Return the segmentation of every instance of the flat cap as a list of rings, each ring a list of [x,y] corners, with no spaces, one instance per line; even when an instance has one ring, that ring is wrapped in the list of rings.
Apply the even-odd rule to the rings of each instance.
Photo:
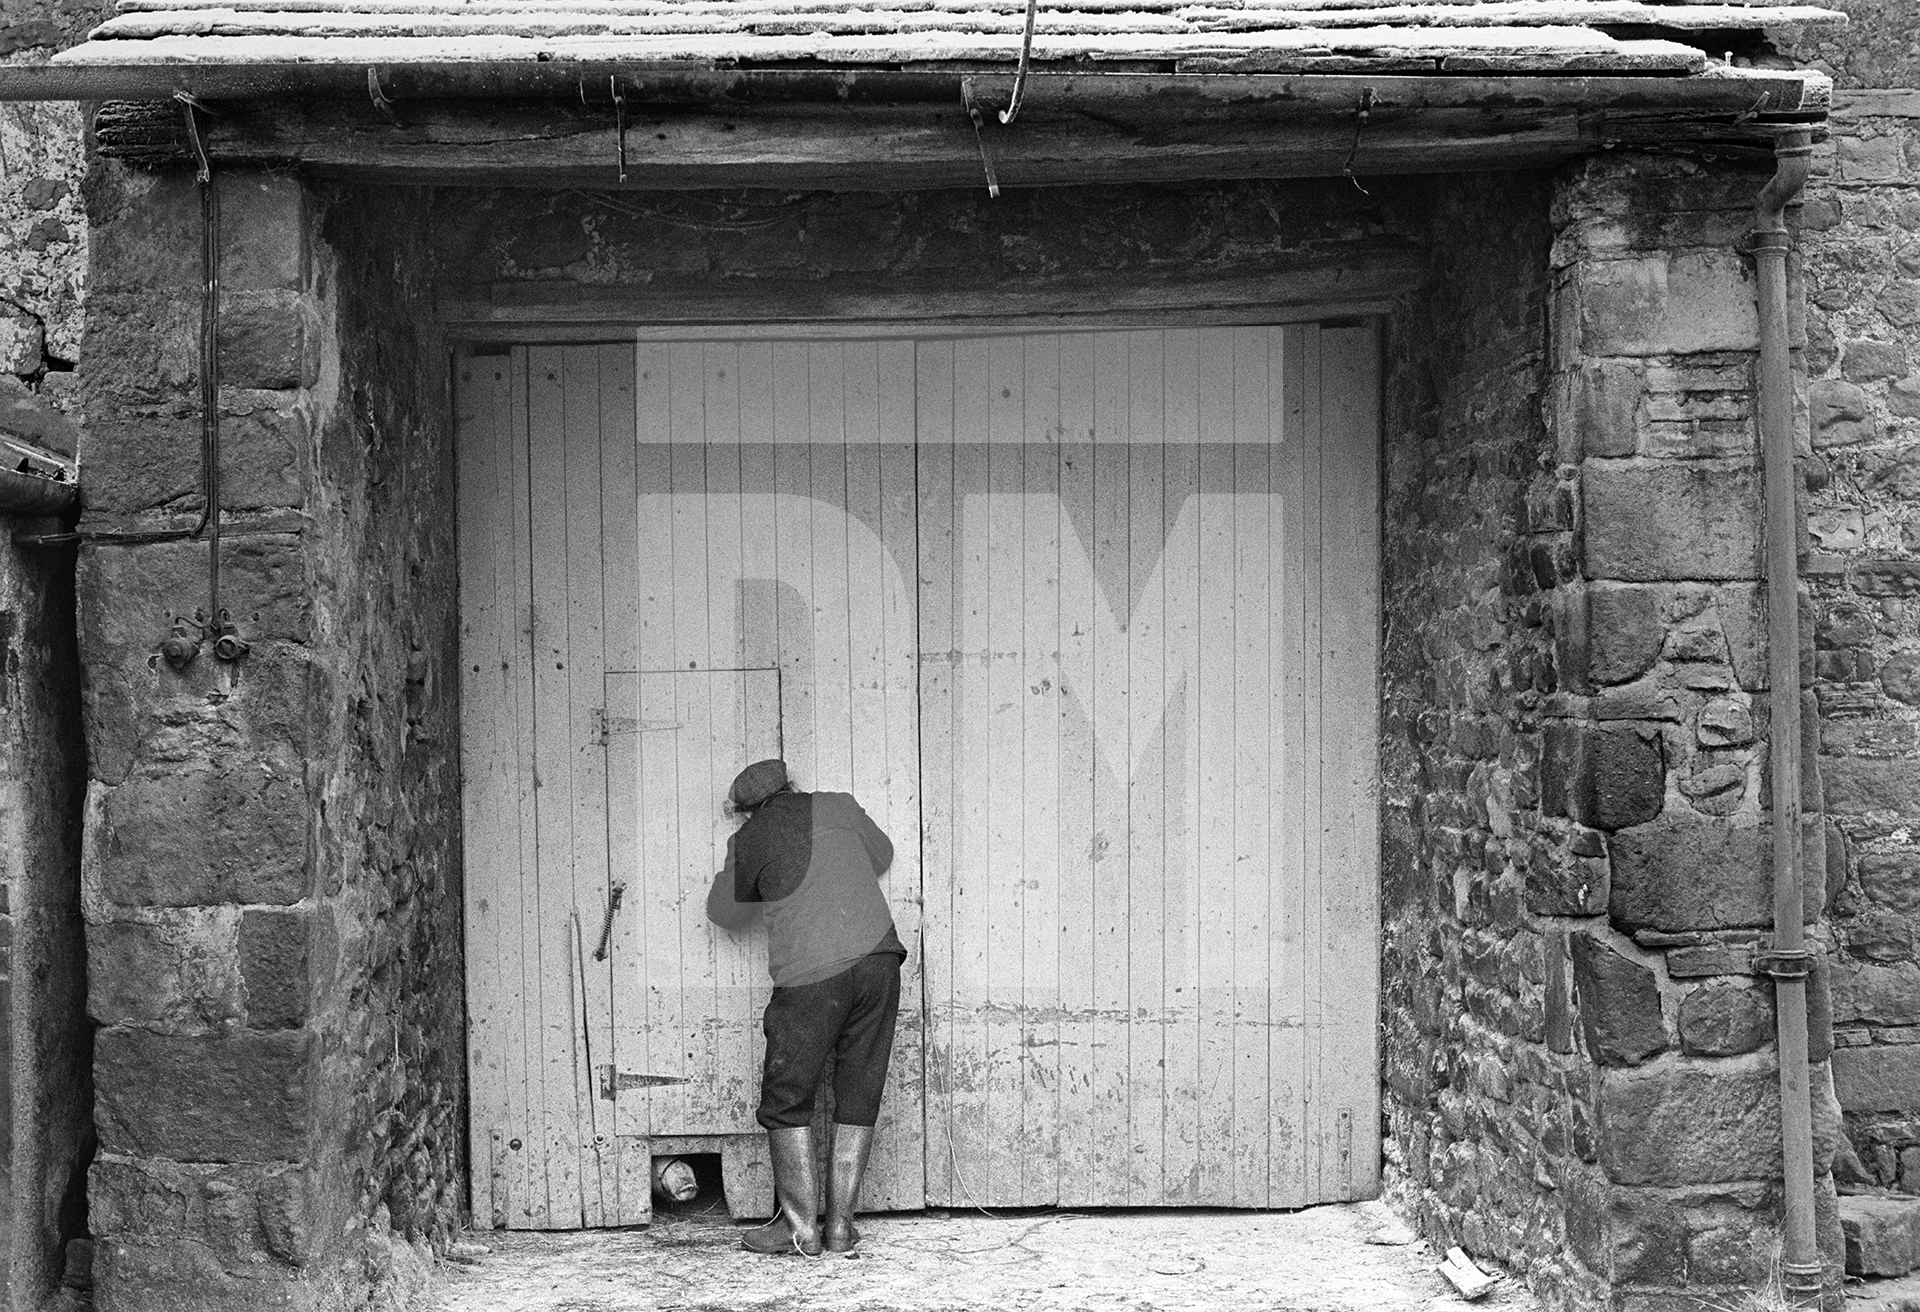
[[[737,808],[745,809],[756,806],[788,786],[789,780],[784,761],[776,758],[754,762],[741,771],[733,782],[729,792],[730,801]]]

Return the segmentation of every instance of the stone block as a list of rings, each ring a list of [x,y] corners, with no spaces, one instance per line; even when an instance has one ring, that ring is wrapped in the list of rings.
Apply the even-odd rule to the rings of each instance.
[[[111,782],[125,778],[143,750],[159,757],[230,752],[240,746],[301,757],[307,728],[308,665],[300,651],[280,644],[303,642],[309,634],[311,604],[298,538],[274,535],[230,539],[223,545],[222,600],[256,650],[244,663],[225,666],[205,653],[178,673],[156,658],[175,617],[206,608],[206,544],[190,542],[83,552],[77,568],[81,640],[89,681],[85,706],[93,777]]]
[[[1665,643],[1667,628],[1665,615],[1666,589],[1631,585],[1597,584],[1587,588],[1589,676],[1595,685],[1610,685],[1631,682],[1651,668]]]
[[[1688,991],[1681,1000],[1678,1018],[1682,1051],[1693,1056],[1731,1056],[1756,1051],[1773,1041],[1774,1011],[1770,995],[1761,987],[1738,984],[1713,984]]]
[[[1876,440],[1879,435],[1877,422],[1873,419],[1866,391],[1854,383],[1828,379],[1810,382],[1808,392],[1813,447],[1821,449],[1852,445]]]
[[[1647,822],[1660,813],[1665,797],[1665,758],[1659,734],[1628,726],[1592,726],[1556,722],[1548,725],[1540,768],[1541,809],[1548,816],[1565,816],[1595,829],[1613,830]]]
[[[1618,1184],[1672,1186],[1769,1179],[1777,1171],[1779,1154],[1778,1079],[1768,1066],[1716,1063],[1670,1062],[1645,1067],[1606,1070],[1601,1076],[1599,1111],[1600,1162],[1610,1178]]]
[[[1890,135],[1867,138],[1848,136],[1839,138],[1836,143],[1838,170],[1841,180],[1848,182],[1891,182],[1903,180],[1904,166],[1899,137]]]
[[[1674,947],[1667,952],[1667,970],[1671,978],[1698,978],[1719,975],[1749,975],[1753,972],[1754,948],[1753,943],[1709,943]]]
[[[1908,365],[1904,349],[1899,343],[1864,340],[1848,340],[1843,343],[1842,371],[1845,378],[1856,382],[1871,381],[1901,377],[1907,373]]]
[[[246,989],[246,1012],[249,1026],[260,1029],[300,1026],[310,1017],[313,1003],[313,919],[305,910],[249,910],[242,915],[239,931],[240,966]]]
[[[79,427],[74,417],[60,408],[55,398],[45,390],[33,391],[20,379],[0,376],[0,432],[48,450],[71,456],[77,451]]]
[[[1609,892],[1608,864],[1604,856],[1584,856],[1577,852],[1562,848],[1537,850],[1531,855],[1526,868],[1526,897],[1528,909],[1539,915],[1584,916],[1602,914],[1606,910]]]
[[[1894,415],[1903,418],[1920,418],[1920,374],[1916,374],[1891,383],[1885,396],[1888,406]]]
[[[1898,852],[1861,854],[1858,864],[1858,877],[1862,893],[1869,899],[1894,912],[1910,916],[1920,913],[1920,853]]]
[[[330,1305],[320,1292],[307,1284],[300,1272],[275,1267],[237,1268],[222,1263],[217,1256],[196,1243],[144,1244],[105,1238],[96,1247],[96,1303],[102,1312],[284,1312],[316,1312]]]
[[[1849,581],[1854,591],[1866,596],[1903,598],[1920,596],[1920,561],[1896,560],[1873,560],[1856,565],[1850,572]]]
[[[1590,465],[1583,471],[1585,563],[1589,578],[1629,581],[1754,579],[1758,575],[1757,478],[1751,468],[1711,469],[1696,466]]]
[[[1569,944],[1574,972],[1574,989],[1588,1054],[1602,1066],[1638,1065],[1669,1047],[1663,1020],[1659,985],[1653,972],[1592,934],[1571,935]]]
[[[206,1162],[303,1160],[309,1156],[310,1092],[314,1071],[314,1035],[307,1031],[235,1032],[203,1037],[168,1036],[113,1026],[99,1031],[95,1039],[96,1120],[102,1151]]]
[[[1587,457],[1608,457],[1632,455],[1636,447],[1637,412],[1645,385],[1640,369],[1630,362],[1607,360],[1584,360],[1569,380],[1568,411],[1561,421],[1572,425],[1578,440],[1569,447]]]
[[[217,918],[199,917],[165,925],[124,922],[96,923],[87,928],[88,1015],[103,1025],[135,1024],[166,1033],[202,1033],[238,1020],[241,1014],[238,973],[235,966],[230,923]]]
[[[1876,1045],[1836,1048],[1832,1055],[1834,1088],[1841,1105],[1849,1115],[1879,1112],[1909,1114],[1920,1111],[1920,1045]]]
[[[96,785],[89,798],[86,850],[90,877],[108,901],[125,906],[182,906],[233,903],[291,904],[306,896],[309,884],[306,838],[309,808],[304,779],[296,772],[264,768],[262,759],[180,762],[155,773],[137,774],[118,786]]]
[[[1706,352],[1751,352],[1758,339],[1758,320],[1751,272],[1734,252],[1669,253],[1628,259],[1586,261],[1577,267],[1580,343],[1583,355],[1633,357]]]
[[[1893,812],[1911,816],[1920,812],[1920,760],[1895,760],[1854,757],[1821,757],[1820,770],[1829,812],[1837,816],[1855,816],[1881,812]]]
[[[201,267],[201,207],[194,175],[186,169],[142,169],[119,166],[99,171],[85,187],[90,233],[89,293],[139,292],[189,302],[197,319],[203,278]]]
[[[132,1242],[182,1242],[202,1244],[227,1268],[265,1263],[302,1266],[311,1258],[315,1175],[309,1168],[294,1164],[196,1163],[106,1153],[96,1160],[89,1182],[89,1219],[96,1233]]]
[[[309,427],[297,393],[253,391],[223,394],[222,468],[222,503],[230,510],[300,507],[306,500],[311,454]]]
[[[1846,1270],[1849,1275],[1867,1277],[1891,1277],[1904,1275],[1920,1267],[1920,1198],[1902,1198],[1867,1195],[1849,1195],[1839,1199],[1839,1211],[1845,1242]]]
[[[1834,963],[1832,977],[1833,1019],[1841,1024],[1900,1025],[1920,1025],[1920,965],[1912,962],[1873,964],[1841,958]]]
[[[42,320],[37,316],[7,301],[0,301],[0,374],[29,375],[38,372],[44,363],[45,332]]]
[[[313,309],[306,295],[287,291],[223,292],[220,330],[221,380],[236,387],[259,389],[287,389],[311,385],[315,377],[315,354],[310,348],[317,334]]]
[[[307,249],[304,188],[296,174],[228,169],[219,176],[221,215],[221,287],[237,291],[273,290],[298,291],[305,286]]]
[[[1767,826],[1736,826],[1681,814],[1669,814],[1651,823],[1618,832],[1609,841],[1612,864],[1609,912],[1617,926],[1628,929],[1649,928],[1672,932],[1771,925],[1772,914],[1770,832]],[[1823,880],[1808,880],[1806,899],[1810,921],[1818,916],[1822,904]],[[1820,851],[1819,819],[1808,819],[1803,838],[1810,852]],[[1817,860],[1809,868],[1824,870]]]

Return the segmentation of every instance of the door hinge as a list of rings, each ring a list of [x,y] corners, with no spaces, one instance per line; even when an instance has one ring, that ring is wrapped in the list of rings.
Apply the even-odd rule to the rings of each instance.
[[[619,1071],[611,1063],[598,1067],[601,1099],[615,1100],[620,1092],[636,1089],[666,1086],[689,1083],[686,1077]]]
[[[654,732],[672,732],[684,727],[682,722],[677,720],[643,720],[630,717],[610,715],[605,708],[595,707],[592,711],[594,736],[599,745],[608,745],[612,736]]]

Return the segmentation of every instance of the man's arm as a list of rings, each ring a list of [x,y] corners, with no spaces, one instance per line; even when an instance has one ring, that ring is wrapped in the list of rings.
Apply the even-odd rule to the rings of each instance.
[[[758,904],[753,902],[741,902],[737,900],[735,844],[734,836],[729,836],[725,862],[716,875],[707,899],[707,915],[711,921],[729,930],[741,929],[751,925],[758,912]]]
[[[884,873],[890,866],[894,853],[894,848],[890,839],[867,814],[857,800],[848,795],[847,800],[850,805],[851,815],[850,820],[851,826],[859,836],[873,866],[876,877]]]

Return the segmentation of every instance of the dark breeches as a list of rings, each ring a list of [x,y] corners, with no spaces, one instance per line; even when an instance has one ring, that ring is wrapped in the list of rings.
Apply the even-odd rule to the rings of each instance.
[[[834,1120],[841,1124],[870,1127],[876,1122],[890,1058],[899,1006],[900,958],[891,952],[866,955],[843,972],[813,983],[774,989],[762,1023],[767,1042],[757,1122],[767,1129],[802,1127],[812,1122],[816,1090],[828,1055],[834,1055]]]

